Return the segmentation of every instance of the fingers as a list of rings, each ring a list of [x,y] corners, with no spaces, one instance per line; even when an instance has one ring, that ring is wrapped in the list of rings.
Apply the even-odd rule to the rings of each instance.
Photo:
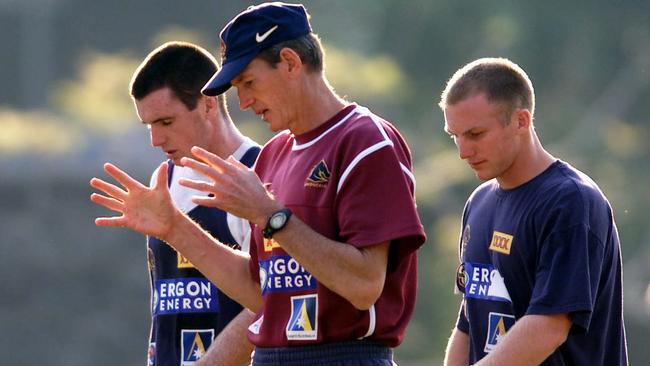
[[[126,173],[114,165],[110,163],[104,164],[104,169],[108,174],[114,178],[128,190],[132,190],[138,188],[144,188],[144,186],[139,182],[131,177]]]
[[[197,196],[193,196],[191,200],[192,200],[192,202],[200,206],[210,207],[214,207],[223,208],[216,204],[220,203],[218,202],[214,199],[215,198],[209,197]]]
[[[181,162],[185,166],[190,168],[195,171],[200,173],[204,176],[214,178],[223,173],[223,170],[218,167],[212,167],[204,163],[188,157],[184,157]]]
[[[106,194],[112,197],[116,198],[120,200],[124,200],[128,193],[116,186],[110,183],[108,183],[100,179],[96,178],[91,178],[90,184],[92,187],[102,191]]]
[[[107,197],[96,193],[90,195],[90,200],[95,203],[105,207],[116,212],[123,213],[123,202],[117,200],[111,197]]]
[[[186,187],[205,192],[210,193],[214,193],[215,191],[215,187],[213,184],[203,181],[196,180],[184,178],[180,178],[182,179],[179,179],[179,184]]]
[[[198,146],[194,146],[191,150],[192,154],[200,160],[204,162],[208,165],[216,169],[220,173],[224,173],[230,165],[228,162],[216,155]]]
[[[125,220],[123,216],[118,216],[120,217],[104,217],[96,218],[94,223],[98,226],[109,227],[124,227],[125,225]]]
[[[154,185],[154,189],[158,189],[162,186],[163,186],[167,187],[168,177],[168,165],[166,162],[162,162],[157,171],[156,179]]]

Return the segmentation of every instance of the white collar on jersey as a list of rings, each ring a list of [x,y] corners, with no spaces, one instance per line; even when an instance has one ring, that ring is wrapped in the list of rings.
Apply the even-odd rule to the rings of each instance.
[[[356,113],[370,113],[368,109],[364,107],[358,106],[355,108],[345,116],[338,122],[312,140],[308,142],[301,144],[297,144],[295,140],[292,148],[293,151],[301,150],[310,147],[336,128],[350,119],[350,117]]]

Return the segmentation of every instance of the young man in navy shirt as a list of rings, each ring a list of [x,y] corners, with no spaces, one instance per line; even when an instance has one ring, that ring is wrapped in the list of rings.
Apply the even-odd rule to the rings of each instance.
[[[193,44],[182,42],[170,42],[162,45],[151,52],[136,70],[131,81],[130,91],[139,117],[149,130],[152,146],[159,148],[167,155],[168,185],[174,205],[213,236],[229,246],[248,252],[250,237],[249,222],[216,208],[198,205],[191,200],[192,196],[201,193],[182,186],[177,182],[182,179],[201,179],[199,175],[181,163],[182,158],[190,155],[191,146],[199,146],[224,158],[232,156],[246,166],[252,166],[260,150],[258,145],[240,133],[228,114],[225,99],[202,95],[200,89],[218,68],[217,62],[207,51]],[[253,315],[218,289],[185,257],[159,238],[147,236],[147,251],[151,285],[151,298],[152,324],[149,343],[148,365],[189,366],[204,357],[216,363],[231,365],[246,365],[250,362],[251,344],[245,339],[246,329]],[[227,350],[214,351],[218,347],[210,347],[214,339],[221,333],[217,341],[228,344]]]
[[[445,361],[446,366],[471,365],[549,365],[610,366],[628,364],[623,316],[622,269],[619,239],[610,204],[596,184],[588,176],[548,153],[541,144],[533,125],[535,99],[531,81],[520,67],[506,59],[485,58],[470,63],[454,73],[442,95],[440,104],[445,116],[445,129],[457,146],[460,158],[466,161],[483,183],[471,194],[464,209],[459,247],[460,265],[457,274],[457,286],[463,297],[456,326],[449,341]]]

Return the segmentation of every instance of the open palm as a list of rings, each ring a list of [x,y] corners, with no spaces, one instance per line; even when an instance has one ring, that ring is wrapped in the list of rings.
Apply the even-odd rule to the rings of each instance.
[[[174,216],[177,212],[172,202],[167,186],[167,164],[163,163],[158,170],[155,181],[152,187],[145,186],[114,165],[107,163],[103,166],[105,171],[123,186],[122,188],[98,178],[91,179],[90,185],[105,194],[92,193],[90,197],[91,201],[121,214],[121,216],[107,217],[99,217],[94,220],[97,226],[126,227],[142,234],[158,237],[163,240],[169,232],[174,221]]]

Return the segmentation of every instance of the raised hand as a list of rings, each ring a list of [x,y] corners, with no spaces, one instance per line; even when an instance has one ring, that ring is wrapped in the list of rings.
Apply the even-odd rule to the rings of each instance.
[[[103,192],[104,194],[93,193],[90,197],[91,201],[121,214],[120,216],[108,217],[97,217],[94,223],[98,226],[117,227],[125,227],[146,235],[154,236],[164,240],[174,223],[174,218],[179,212],[173,204],[167,186],[167,164],[164,163],[159,167],[153,187],[148,187],[142,184],[114,165],[106,163],[103,169],[124,187],[122,188],[98,178],[92,178],[90,182],[91,186]]]
[[[193,202],[200,205],[216,207],[248,220],[263,228],[269,215],[274,211],[282,208],[282,204],[274,199],[272,195],[264,186],[256,173],[232,157],[225,160],[199,147],[193,147],[191,151],[198,160],[185,157],[181,160],[184,165],[208,177],[211,181],[199,181],[187,179],[182,179],[178,182],[184,186],[212,194],[207,197],[193,197]]]

